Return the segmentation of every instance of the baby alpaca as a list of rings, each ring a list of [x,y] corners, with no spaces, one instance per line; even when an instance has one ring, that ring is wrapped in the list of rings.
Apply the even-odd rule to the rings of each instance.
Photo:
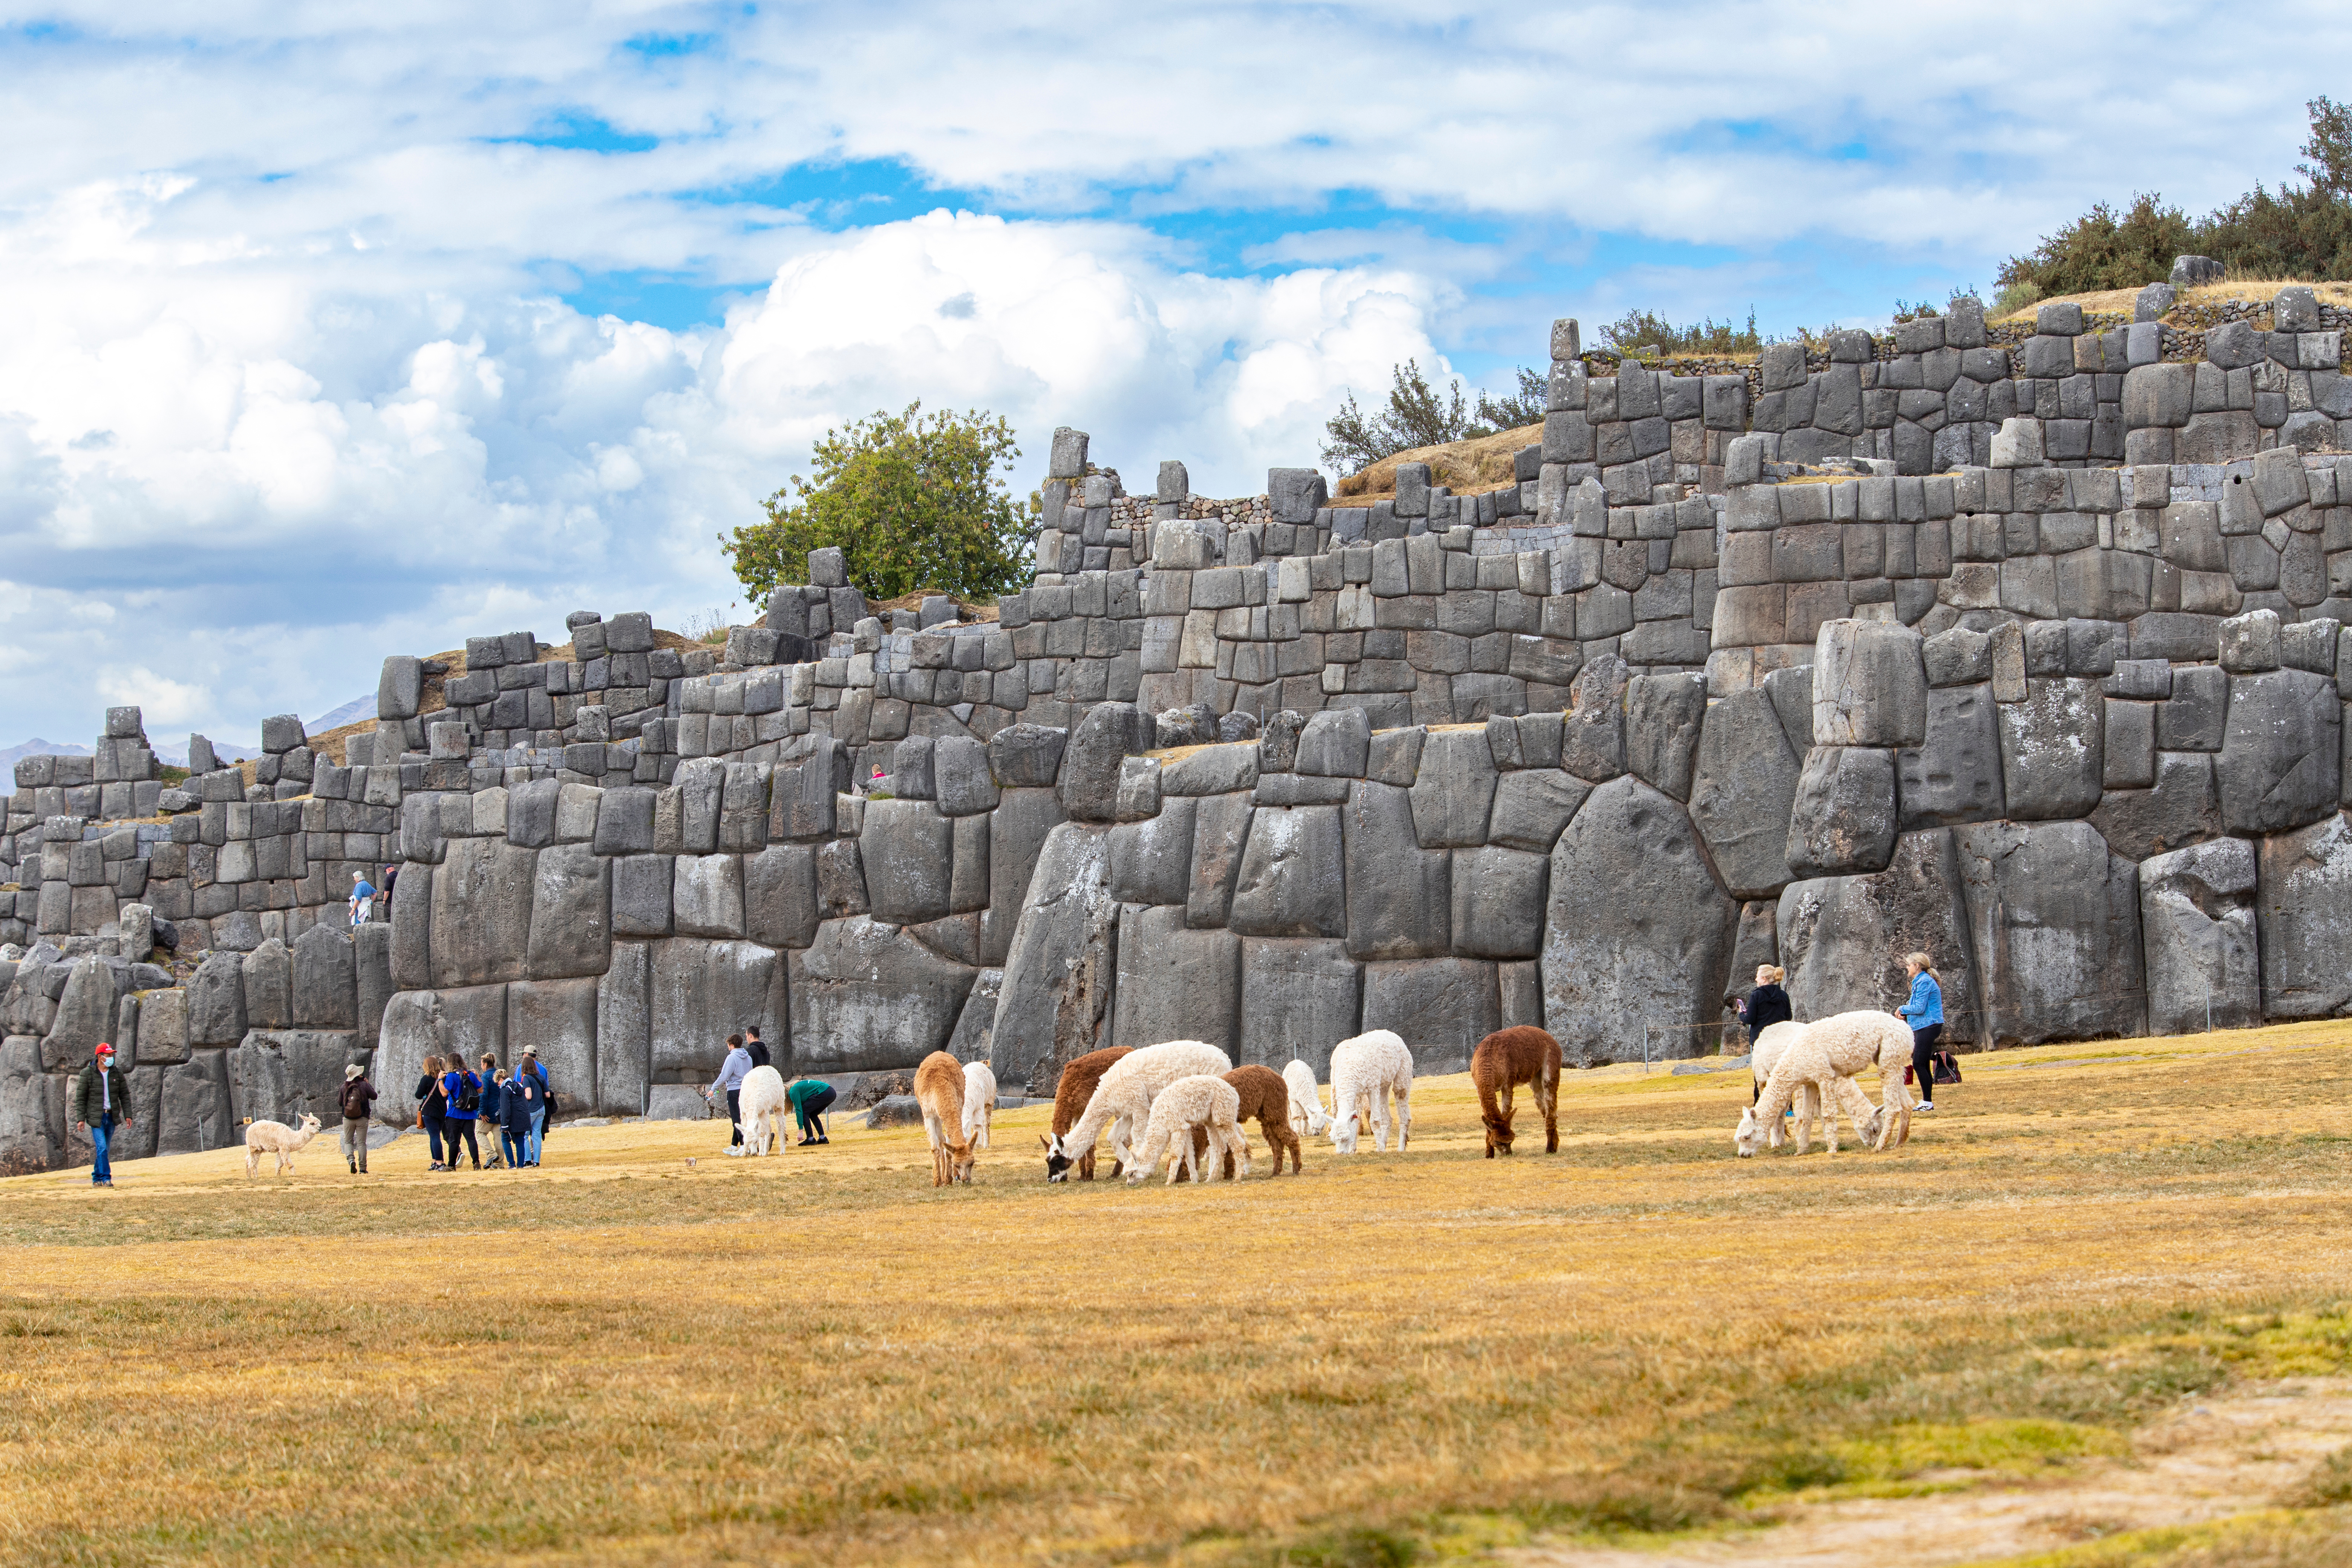
[[[246,1165],[249,1180],[257,1173],[258,1162],[264,1153],[275,1154],[277,1160],[276,1173],[281,1176],[293,1171],[293,1155],[307,1145],[318,1132],[320,1124],[317,1116],[306,1113],[301,1119],[299,1131],[273,1121],[256,1121],[246,1129]]]
[[[997,1079],[986,1062],[974,1061],[964,1066],[964,1103],[962,1131],[966,1141],[978,1148],[989,1148],[991,1123],[998,1092]]]
[[[1389,1030],[1376,1030],[1339,1043],[1330,1056],[1333,1106],[1329,1134],[1337,1152],[1357,1152],[1360,1113],[1368,1108],[1373,1128],[1375,1151],[1384,1152],[1390,1120],[1389,1099],[1393,1096],[1398,1131],[1396,1147],[1401,1153],[1406,1146],[1411,1124],[1410,1099],[1413,1070],[1411,1054],[1399,1036]]]
[[[1197,1073],[1177,1079],[1152,1099],[1143,1142],[1125,1175],[1131,1184],[1146,1181],[1164,1156],[1173,1154],[1167,1183],[1174,1185],[1181,1173],[1196,1182],[1220,1179],[1224,1156],[1229,1151],[1236,1154],[1241,1176],[1250,1174],[1249,1145],[1238,1124],[1240,1092],[1222,1077]],[[1206,1160],[1196,1156],[1195,1130],[1206,1131]]]
[[[934,1186],[970,1183],[975,1161],[971,1144],[964,1133],[963,1089],[965,1081],[962,1066],[945,1051],[933,1051],[919,1064],[915,1076],[915,1093],[934,1158]]]
[[[1114,1063],[1131,1054],[1134,1047],[1113,1046],[1080,1056],[1065,1066],[1057,1079],[1050,1137],[1040,1137],[1049,1152],[1049,1167],[1055,1139],[1070,1131],[1082,1117],[1103,1076]],[[1090,1181],[1094,1178],[1096,1150],[1089,1143],[1076,1158],[1077,1179]]]
[[[1486,1132],[1486,1158],[1513,1152],[1513,1089],[1521,1084],[1530,1085],[1546,1127],[1546,1152],[1558,1152],[1557,1093],[1562,1054],[1556,1039],[1538,1026],[1517,1026],[1488,1035],[1474,1050],[1470,1068],[1480,1100]]]
[[[1288,1103],[1288,1125],[1296,1131],[1309,1137],[1321,1135],[1329,1118],[1323,1109],[1315,1072],[1302,1060],[1294,1058],[1283,1069],[1282,1074],[1286,1085]]]
[[[1133,1163],[1129,1142],[1147,1125],[1152,1100],[1166,1087],[1182,1077],[1202,1074],[1219,1075],[1234,1067],[1223,1050],[1202,1042],[1178,1040],[1138,1048],[1105,1070],[1081,1117],[1066,1133],[1056,1134],[1046,1142],[1048,1180],[1061,1181],[1081,1152],[1091,1150],[1107,1128],[1111,1134],[1112,1153],[1123,1163]]]
[[[1291,1112],[1290,1089],[1284,1077],[1261,1065],[1246,1064],[1221,1076],[1239,1093],[1238,1122],[1256,1120],[1273,1152],[1275,1175],[1281,1174],[1283,1152],[1288,1150],[1293,1174],[1299,1173],[1301,1144]]]
[[[772,1067],[753,1068],[740,1086],[738,1100],[743,1139],[743,1152],[748,1157],[780,1152],[783,1144],[782,1118],[788,1107],[785,1084],[779,1071]]]

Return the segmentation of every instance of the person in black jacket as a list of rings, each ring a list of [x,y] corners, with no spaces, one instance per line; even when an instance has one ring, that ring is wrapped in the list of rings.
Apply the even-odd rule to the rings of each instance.
[[[520,1070],[507,1081],[503,1106],[504,1128],[502,1138],[510,1169],[537,1163],[530,1156],[530,1146],[535,1119],[546,1105],[544,1080],[532,1072]]]
[[[443,1058],[436,1055],[425,1058],[421,1065],[421,1077],[412,1097],[418,1102],[418,1126],[426,1132],[431,1156],[431,1171],[441,1171],[450,1168],[444,1157],[443,1140],[446,1122],[446,1098],[442,1087]]]
[[[1782,984],[1786,971],[1775,965],[1764,964],[1756,971],[1754,988],[1739,1005],[1739,1011],[1748,1029],[1750,1048],[1764,1029],[1775,1023],[1790,1020],[1794,1016],[1791,1003]]]
[[[759,1026],[746,1026],[744,1048],[751,1058],[754,1068],[772,1066],[772,1059],[770,1051],[761,1039]]]

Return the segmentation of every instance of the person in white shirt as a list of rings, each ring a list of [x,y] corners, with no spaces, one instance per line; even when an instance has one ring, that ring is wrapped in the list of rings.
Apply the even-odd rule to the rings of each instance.
[[[365,880],[362,873],[354,870],[352,874],[353,885],[350,899],[350,924],[353,929],[368,923],[375,889]]]
[[[742,1140],[740,1120],[740,1089],[744,1079],[753,1068],[753,1060],[745,1049],[743,1036],[738,1034],[728,1037],[729,1051],[718,1076],[705,1091],[706,1101],[711,1100],[714,1094],[723,1089],[730,1120],[733,1125],[728,1154],[739,1157],[742,1152]]]

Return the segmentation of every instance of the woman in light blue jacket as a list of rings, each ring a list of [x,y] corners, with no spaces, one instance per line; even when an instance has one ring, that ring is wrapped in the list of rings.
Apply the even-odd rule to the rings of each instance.
[[[1913,1068],[1921,1098],[1917,1110],[1933,1110],[1933,1057],[1945,1023],[1939,982],[1926,952],[1913,952],[1904,961],[1912,982],[1909,998],[1897,1011],[1913,1030]]]

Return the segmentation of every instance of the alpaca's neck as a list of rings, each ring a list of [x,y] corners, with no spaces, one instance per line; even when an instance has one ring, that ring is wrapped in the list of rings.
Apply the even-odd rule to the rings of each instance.
[[[1075,1154],[1094,1148],[1107,1125],[1118,1116],[1118,1109],[1098,1085],[1077,1121],[1063,1138],[1065,1152]]]

